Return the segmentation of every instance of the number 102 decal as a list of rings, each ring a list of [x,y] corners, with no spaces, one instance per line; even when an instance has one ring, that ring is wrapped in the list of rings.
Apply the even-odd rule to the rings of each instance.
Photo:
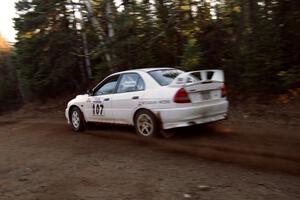
[[[93,115],[98,115],[103,116],[104,115],[103,108],[104,110],[104,105],[102,104],[94,104],[92,105]]]

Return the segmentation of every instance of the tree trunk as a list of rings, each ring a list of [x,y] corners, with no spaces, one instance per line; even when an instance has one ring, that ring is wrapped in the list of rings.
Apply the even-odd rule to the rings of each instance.
[[[91,2],[91,0],[84,0],[84,3],[86,7],[88,14],[89,17],[91,21],[92,25],[95,29],[98,35],[98,37],[100,41],[101,46],[103,46],[106,53],[105,54],[105,58],[108,66],[111,72],[115,70],[112,68],[112,61],[110,53],[108,53],[108,49],[104,41],[105,39],[105,35],[104,31],[103,31],[101,26],[94,14]]]
[[[88,47],[87,38],[85,30],[86,29],[85,26],[84,22],[83,17],[81,6],[80,6],[79,10],[78,10],[80,14],[81,18],[79,18],[75,19],[79,22],[81,28],[80,33],[82,41],[84,57],[85,65],[85,71],[89,80],[93,79],[91,65],[90,59],[88,51]]]
[[[109,38],[113,38],[115,34],[114,32],[113,25],[113,20],[112,5],[111,3],[113,2],[109,0],[109,1],[106,2],[106,14],[108,29],[108,36]]]
[[[76,5],[73,0],[70,0],[70,4],[72,5],[73,16],[74,20],[74,25],[80,38],[79,40],[78,38],[78,42],[82,42],[82,46],[84,55],[84,66],[80,58],[80,62],[79,66],[83,83],[85,83],[86,85],[87,79],[92,79],[91,65],[88,53],[87,41],[86,36],[84,23],[82,18],[83,18],[81,6],[83,5]],[[80,18],[76,17],[76,13],[77,14],[80,13]],[[78,23],[79,25],[80,23],[80,30],[76,27]],[[82,52],[79,51],[82,49],[76,51],[80,55]]]

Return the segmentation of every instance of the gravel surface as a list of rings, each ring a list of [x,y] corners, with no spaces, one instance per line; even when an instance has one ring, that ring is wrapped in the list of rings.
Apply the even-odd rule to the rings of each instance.
[[[133,129],[126,127],[102,126],[90,128],[83,134],[74,134],[66,124],[61,112],[31,115],[22,113],[0,116],[0,200],[49,200],[124,199],[215,199],[253,199],[257,200],[264,199],[280,200],[285,199],[300,199],[300,158],[299,154],[300,144],[300,136],[298,127],[286,128],[269,125],[259,126],[254,124],[232,123],[227,122],[201,127],[179,130],[175,137],[167,140],[155,139],[145,140],[132,134]]]

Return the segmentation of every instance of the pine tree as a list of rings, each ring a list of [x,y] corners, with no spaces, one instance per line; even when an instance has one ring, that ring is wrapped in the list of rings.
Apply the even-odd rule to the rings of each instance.
[[[228,85],[231,90],[238,92],[246,90],[255,94],[272,94],[282,92],[290,88],[299,87],[299,37],[300,5],[298,1],[282,0],[143,0],[124,0],[120,1],[106,0],[55,0],[51,1],[33,0],[21,0],[16,5],[20,15],[15,21],[15,25],[18,32],[18,38],[15,61],[22,85],[22,90],[26,97],[42,97],[56,94],[60,91],[70,91],[79,89],[93,77],[99,80],[112,72],[134,68],[171,66],[191,70],[211,68],[220,68],[225,70]]]
[[[37,97],[40,98],[45,98],[67,90],[72,90],[82,88],[82,79],[79,66],[82,59],[76,55],[78,49],[80,45],[76,31],[76,27],[72,26],[71,21],[74,17],[71,8],[67,6],[70,2],[58,0],[44,2],[40,0],[22,0],[15,5],[19,13],[19,17],[15,19],[15,26],[18,31],[17,40],[19,41],[15,44],[16,50],[16,58],[15,63],[19,72],[21,83],[27,100]]]
[[[11,62],[12,50],[12,48],[10,44],[0,35],[0,106],[0,112],[4,111],[4,109],[11,108],[15,107],[15,106],[21,102],[21,97],[18,88],[18,83],[15,69]]]

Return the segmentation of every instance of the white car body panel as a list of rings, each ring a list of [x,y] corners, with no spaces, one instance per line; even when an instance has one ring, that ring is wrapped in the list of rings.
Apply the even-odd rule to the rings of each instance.
[[[143,99],[145,91],[138,91],[134,92],[115,94],[112,100],[112,104],[115,122],[115,123],[124,124],[133,124],[132,117],[133,119],[134,112],[139,106],[141,99]],[[136,100],[135,97],[139,97]]]
[[[161,86],[148,72],[155,70],[170,69],[174,68],[151,68],[145,69],[130,70],[113,74],[109,76],[98,84],[100,85],[111,76],[132,73],[136,73],[143,79],[145,89],[141,91],[137,91],[100,95],[96,96],[82,95],[77,96],[69,102],[65,112],[66,117],[69,124],[69,111],[72,106],[77,106],[82,112],[86,122],[103,122],[123,124],[134,125],[134,115],[138,109],[147,109],[154,113],[161,122],[163,129],[168,129],[193,125],[221,120],[227,118],[228,104],[226,97],[221,97],[221,88],[224,83],[224,75],[222,70],[204,70],[184,73],[180,74],[167,86]],[[181,87],[186,90],[191,101],[190,103],[175,103],[173,100],[175,94]],[[93,109],[93,104],[99,107],[99,109]],[[100,105],[103,105],[104,108],[101,113]],[[202,79],[198,80],[193,75],[196,75]],[[212,73],[212,76],[208,79],[208,73]]]
[[[106,95],[96,96],[89,96],[86,101],[85,105],[85,109],[82,110],[82,111],[86,117],[86,121],[95,122],[113,122],[114,119],[112,105],[111,101],[112,95],[110,94]],[[105,109],[102,108],[105,107]],[[94,105],[94,109],[93,107]]]

